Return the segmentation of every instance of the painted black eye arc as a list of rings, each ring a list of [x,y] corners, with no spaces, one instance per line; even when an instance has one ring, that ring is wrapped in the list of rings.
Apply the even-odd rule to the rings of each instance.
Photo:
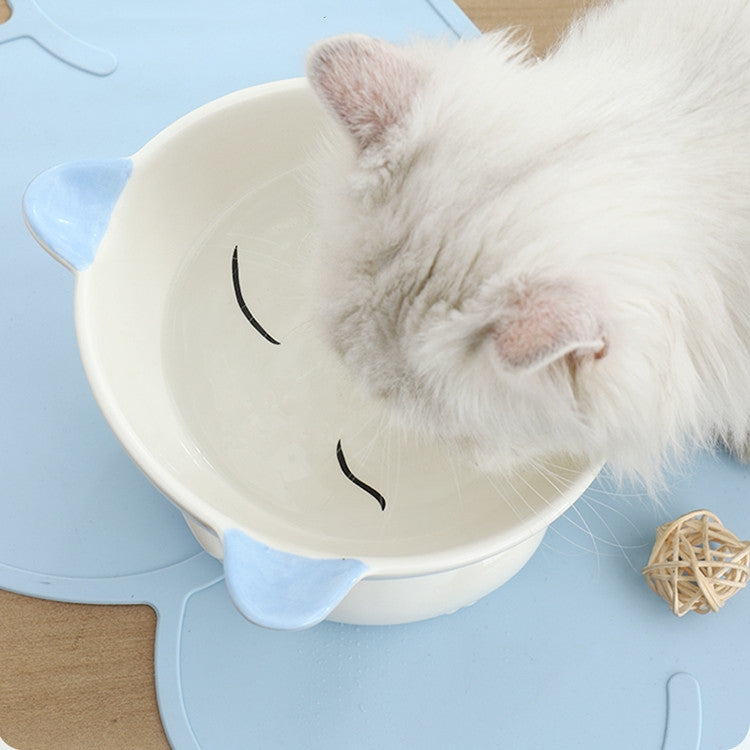
[[[235,296],[242,313],[255,329],[259,333],[268,341],[276,346],[281,343],[269,335],[252,314],[248,308],[244,300],[241,289],[239,275],[238,250],[238,246],[235,246],[232,258],[232,276]]]
[[[360,488],[374,497],[377,501],[384,512],[386,505],[386,501],[382,494],[356,477],[349,468],[344,457],[341,441],[339,439],[336,449],[336,454],[339,465],[342,471],[347,478]]]

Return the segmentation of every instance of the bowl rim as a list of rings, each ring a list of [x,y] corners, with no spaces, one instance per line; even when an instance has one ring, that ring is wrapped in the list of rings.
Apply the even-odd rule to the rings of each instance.
[[[92,340],[92,316],[88,314],[88,291],[95,282],[95,275],[88,272],[96,265],[95,260],[88,269],[75,273],[74,298],[74,319],[79,352],[92,393],[106,421],[129,456],[152,483],[182,512],[217,535],[223,544],[223,533],[230,529],[238,529],[254,539],[275,549],[315,559],[333,557],[319,547],[284,542],[267,529],[250,529],[233,519],[209,501],[199,495],[155,457],[130,423],[109,383]],[[491,558],[524,542],[543,531],[581,496],[602,468],[603,461],[584,462],[566,491],[533,516],[493,534],[482,536],[477,541],[460,543],[437,551],[422,552],[411,555],[352,555],[352,559],[359,559],[370,568],[367,578],[392,578],[417,576],[455,569]],[[265,83],[235,91],[208,102],[185,114],[156,134],[131,156],[134,174],[158,156],[160,149],[193,125],[218,112],[252,100],[265,98],[282,93],[311,91],[304,76]],[[128,182],[123,192],[132,187]]]

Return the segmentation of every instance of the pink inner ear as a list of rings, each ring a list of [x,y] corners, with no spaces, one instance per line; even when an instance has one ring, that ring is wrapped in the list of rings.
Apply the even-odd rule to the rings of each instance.
[[[504,305],[500,319],[493,327],[491,334],[495,348],[502,361],[516,369],[538,369],[568,354],[574,353],[580,356],[593,355],[597,360],[606,354],[607,344],[599,319],[589,299],[566,283],[538,283],[510,291]]]
[[[413,94],[421,78],[419,67],[412,61],[405,50],[384,41],[359,35],[352,35],[332,38],[311,51],[307,65],[307,76],[314,90],[353,135],[359,147],[363,149],[380,140],[387,129],[401,120],[407,111]]]

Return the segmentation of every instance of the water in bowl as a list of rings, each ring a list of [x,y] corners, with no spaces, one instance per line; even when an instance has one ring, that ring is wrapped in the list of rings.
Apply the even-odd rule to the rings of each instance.
[[[344,555],[425,555],[463,546],[481,545],[485,539],[514,533],[512,529],[555,502],[566,487],[577,480],[580,468],[562,463],[546,474],[522,469],[511,477],[486,476],[440,447],[422,445],[393,425],[383,409],[354,386],[320,339],[314,313],[314,242],[301,165],[253,188],[204,232],[184,261],[171,289],[163,335],[164,366],[174,401],[194,450],[243,494],[249,507],[255,504],[292,526],[313,530]],[[233,507],[232,515],[242,525],[242,508]],[[205,498],[220,505],[223,498]]]

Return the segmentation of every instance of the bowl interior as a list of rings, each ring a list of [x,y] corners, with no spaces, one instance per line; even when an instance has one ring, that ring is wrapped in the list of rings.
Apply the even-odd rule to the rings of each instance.
[[[240,93],[203,108],[163,133],[134,157],[134,171],[93,266],[80,276],[76,302],[80,342],[88,375],[106,416],[135,460],[176,503],[217,532],[232,525],[275,547],[316,556],[347,556],[390,561],[391,572],[407,572],[394,562],[456,558],[449,564],[461,564],[519,542],[543,528],[575,500],[596,474],[591,466],[562,456],[552,457],[542,470],[520,469],[509,477],[486,476],[442,449],[421,444],[392,425],[386,413],[354,385],[320,339],[314,315],[315,244],[309,187],[309,159],[323,124],[323,115],[304,83],[298,80]]]

